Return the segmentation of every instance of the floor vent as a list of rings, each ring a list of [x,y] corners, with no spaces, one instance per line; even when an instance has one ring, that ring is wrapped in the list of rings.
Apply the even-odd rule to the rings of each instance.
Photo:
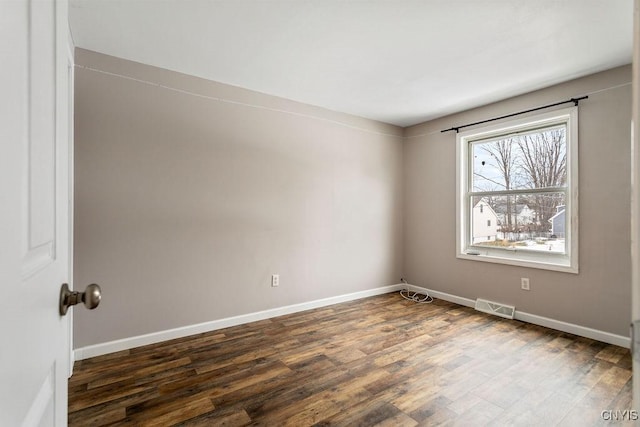
[[[515,310],[514,306],[507,305],[478,298],[476,301],[475,308],[476,310],[491,314],[510,319],[514,319]]]

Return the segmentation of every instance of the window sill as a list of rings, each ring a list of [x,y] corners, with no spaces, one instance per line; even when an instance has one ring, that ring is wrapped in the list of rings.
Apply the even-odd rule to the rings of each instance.
[[[572,263],[570,257],[566,255],[551,255],[519,250],[492,250],[484,248],[472,247],[463,253],[458,253],[457,258],[461,259],[484,262],[548,270],[575,274],[579,273],[577,259]]]

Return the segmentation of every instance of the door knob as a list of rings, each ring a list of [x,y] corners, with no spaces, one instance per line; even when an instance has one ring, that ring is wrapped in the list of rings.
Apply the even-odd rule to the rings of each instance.
[[[67,312],[69,307],[77,304],[81,302],[83,303],[87,309],[94,309],[99,305],[101,298],[101,290],[98,284],[92,284],[88,285],[84,292],[70,291],[68,284],[64,283],[61,288],[59,306],[60,315],[64,316]]]

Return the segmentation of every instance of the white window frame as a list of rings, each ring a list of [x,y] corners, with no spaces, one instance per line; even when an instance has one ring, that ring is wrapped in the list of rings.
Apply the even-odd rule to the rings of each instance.
[[[463,132],[457,133],[456,146],[457,167],[456,167],[457,183],[456,211],[457,215],[456,236],[456,256],[460,259],[496,263],[564,272],[577,274],[579,270],[578,265],[578,107],[572,107],[489,125]],[[472,182],[471,176],[472,162],[470,158],[472,142],[493,137],[504,136],[529,129],[556,125],[566,122],[567,177],[565,218],[565,233],[566,253],[562,254],[516,249],[495,248],[473,245],[471,234],[471,210],[470,206]]]

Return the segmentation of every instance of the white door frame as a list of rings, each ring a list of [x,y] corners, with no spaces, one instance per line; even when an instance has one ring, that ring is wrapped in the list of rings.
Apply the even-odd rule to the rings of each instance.
[[[67,44],[66,51],[68,62],[68,79],[66,87],[68,94],[67,104],[68,114],[68,167],[68,212],[68,283],[71,290],[74,290],[74,256],[74,167],[74,110],[75,106],[74,101],[75,61],[74,56],[75,48],[70,28],[68,26],[67,31]],[[74,310],[69,310],[67,314],[68,320],[69,352],[69,370],[68,377],[71,377],[75,360],[75,354],[73,348],[73,316]]]
[[[640,320],[640,0],[635,0],[633,14],[634,18],[633,41],[632,86],[632,160],[631,229],[632,283],[632,321],[634,325],[632,329],[633,333],[631,337],[631,348],[633,356],[633,376],[632,380],[633,396],[633,409],[640,411],[640,345],[638,341],[640,337],[640,324],[635,323]]]

